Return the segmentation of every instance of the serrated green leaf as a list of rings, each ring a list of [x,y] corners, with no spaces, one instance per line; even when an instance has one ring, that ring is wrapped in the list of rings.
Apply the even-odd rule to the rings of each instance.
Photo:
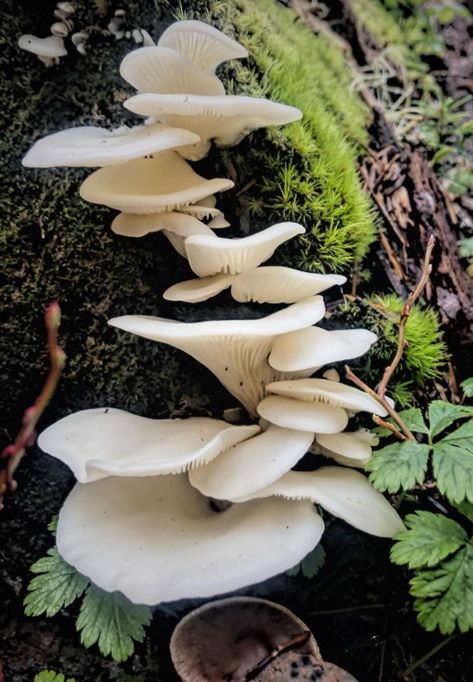
[[[464,501],[456,505],[455,505],[459,512],[466,517],[469,521],[473,522],[473,504],[469,502],[465,499]]]
[[[81,642],[87,648],[97,643],[102,654],[106,656],[110,654],[115,661],[121,662],[132,656],[134,649],[134,641],[142,642],[145,635],[144,627],[150,624],[152,616],[150,608],[146,606],[134,604],[119,592],[109,593],[91,584],[86,592],[76,624],[76,628],[81,634]]]
[[[287,575],[294,577],[300,573],[307,578],[313,578],[317,574],[324,564],[326,559],[326,554],[322,545],[318,544],[301,562],[286,572]]]
[[[54,535],[56,534],[58,521],[59,516],[58,515],[54,515],[49,523],[47,527],[50,532]]]
[[[410,581],[411,588],[410,593],[415,597],[414,608],[418,613],[418,621],[426,630],[431,631],[438,627],[443,634],[451,634],[457,626],[462,634],[473,627],[473,546],[469,545],[460,550],[451,558],[443,562],[440,567],[422,570]]]
[[[398,414],[404,421],[410,430],[416,433],[428,434],[429,432],[427,425],[425,423],[421,410],[418,408],[413,407],[398,412]],[[392,435],[391,431],[381,426],[373,430],[381,437],[386,437]],[[397,425],[391,417],[385,420],[394,425]]]
[[[28,593],[24,600],[25,612],[26,616],[37,616],[44,613],[49,617],[55,615],[60,609],[69,605],[82,594],[89,584],[89,580],[64,561],[55,547],[47,551],[47,555],[32,565],[30,570],[38,575],[31,580],[28,586]]]
[[[459,524],[445,516],[425,511],[417,511],[417,513],[409,514],[404,520],[407,530],[400,531],[395,537],[395,543],[392,547],[390,556],[392,562],[400,565],[406,564],[411,568],[430,567],[436,565],[450,554],[456,551],[466,543],[468,539],[467,533]]]
[[[473,416],[473,406],[457,405],[440,400],[436,400],[431,402],[428,409],[430,431],[432,438],[442,432],[457,420],[470,416]]]
[[[447,497],[452,503],[457,504],[466,499],[473,503],[473,419],[469,421],[434,445],[433,464],[433,470],[436,478],[439,491]]]
[[[392,444],[374,452],[372,456],[367,463],[366,469],[371,472],[370,480],[376,489],[393,493],[401,489],[412,489],[415,485],[424,482],[430,450],[430,446],[412,441],[405,441]]]
[[[63,674],[48,670],[44,670],[34,676],[34,682],[64,682],[65,678]],[[72,678],[68,678],[65,682],[77,682]]]
[[[473,377],[472,377],[463,381],[460,385],[465,396],[468,397],[473,397]],[[473,245],[473,238],[471,238],[472,243]]]

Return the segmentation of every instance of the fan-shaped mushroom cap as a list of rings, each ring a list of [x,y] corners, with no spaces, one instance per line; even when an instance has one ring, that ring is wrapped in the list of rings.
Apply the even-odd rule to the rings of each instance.
[[[120,66],[120,75],[129,83],[139,91],[153,93],[175,94],[184,93],[202,95],[225,95],[225,90],[223,84],[217,77],[204,71],[181,55],[173,50],[163,47],[150,46],[138,48],[126,55]]]
[[[367,432],[363,429],[353,432],[344,432],[336,434],[316,434],[315,439],[322,453],[330,457],[340,464],[347,466],[363,467],[371,456],[373,441],[366,437]]]
[[[64,130],[44,137],[36,142],[23,159],[22,164],[27,167],[78,166],[107,166],[121,163],[150,154],[169,150],[180,146],[199,143],[198,136],[186,130],[157,124],[128,128],[124,126],[116,130],[111,131],[92,126],[85,126]]]
[[[244,47],[217,29],[200,21],[188,20],[173,23],[164,31],[159,40],[158,45],[174,50],[205,71],[213,74],[219,64],[232,59],[248,57],[248,52]]]
[[[337,433],[343,430],[348,422],[348,417],[344,409],[322,404],[316,404],[274,395],[265,398],[258,404],[257,409],[258,414],[269,422],[285,428],[306,431],[314,433]]]
[[[169,212],[171,213],[145,214],[136,214],[120,213],[113,221],[111,227],[112,231],[122,236],[135,237],[141,237],[151,232],[155,232],[165,230],[173,232],[185,238],[193,234],[213,234],[211,229],[202,222],[192,216],[177,212]]]
[[[210,196],[189,205],[180,208],[179,211],[195,217],[201,220],[221,216],[223,215],[221,211],[215,207],[216,203],[215,196],[211,194]]]
[[[225,218],[222,212],[220,214],[214,217],[209,221],[208,226],[214,230],[217,229],[222,229],[226,228],[230,226],[230,224]]]
[[[312,472],[289,471],[278,481],[246,498],[247,500],[275,495],[294,500],[310,500],[319,504],[335,516],[339,517],[351,525],[367,533],[381,537],[391,537],[404,528],[403,524],[398,514],[381,493],[375,490],[364,475],[359,472],[347,468],[327,466]]]
[[[213,193],[231,188],[234,184],[231,180],[220,178],[208,180],[200,176],[175,152],[165,152],[155,157],[135,159],[126,163],[99,169],[91,174],[81,185],[80,194],[82,198],[93,203],[103,204],[126,213],[146,214],[168,212],[189,204]]]
[[[297,108],[262,98],[230,95],[212,96],[180,94],[155,94],[146,92],[128,99],[123,105],[131,111],[141,115],[154,117],[158,120],[169,125],[187,129],[199,135],[202,144],[196,148],[183,148],[179,150],[182,155],[192,160],[197,160],[206,156],[212,139],[219,146],[234,146],[252,131],[263,127],[284,125],[302,118],[302,112]]]
[[[204,365],[215,374],[221,383],[252,413],[263,396],[265,385],[279,377],[268,365],[266,359],[275,338],[279,335],[314,323],[323,317],[324,305],[322,297],[316,296],[295,304],[261,319],[245,320],[221,320],[187,323],[148,316],[124,316],[110,320],[109,324],[123,330],[157,341],[171,345],[186,352]]]
[[[159,474],[179,473],[193,467],[209,462],[220,453],[259,432],[259,426],[232,426],[221,420],[199,417],[184,419],[155,420],[128,413],[114,408],[96,408],[81,411],[67,416],[46,429],[39,437],[39,445],[46,452],[59,459],[69,466],[78,480],[85,483],[110,476],[151,476]]]
[[[376,335],[366,329],[356,329],[328,331],[317,327],[310,327],[284,336],[278,339],[273,346],[269,361],[272,367],[281,371],[298,371],[312,368],[313,371],[326,364],[358,357],[368,351],[372,344],[377,341]]]
[[[322,275],[307,273],[281,266],[261,266],[233,276],[214,275],[209,277],[184,281],[172,286],[164,292],[164,299],[189,302],[198,302],[203,301],[219,293],[225,288],[231,287],[232,298],[240,302],[254,301],[258,303],[293,303],[316,294],[336,284],[343,284],[346,278],[336,275]],[[212,223],[208,225],[213,228]]]
[[[314,402],[344,408],[355,411],[365,411],[383,417],[387,415],[385,408],[381,406],[379,402],[364,392],[354,387],[330,380],[317,378],[305,378],[296,380],[273,382],[266,387],[268,392],[303,401]]]
[[[302,226],[295,223],[287,222],[274,225],[250,236],[239,239],[220,238],[215,235],[197,235],[186,240],[185,246],[190,266],[199,277],[203,277],[222,273],[235,275],[255,267],[272,256],[278,246],[289,239],[299,234],[303,234],[305,230]]]
[[[86,484],[77,484],[65,502],[59,516],[56,540],[59,554],[70,564],[100,587],[110,592],[120,591],[133,602],[152,605],[184,598],[204,598],[234,590],[266,579],[295,565],[317,544],[323,531],[323,522],[309,503],[272,499],[234,505],[222,512],[213,512],[207,499],[189,484],[186,475],[137,478],[113,477]]]
[[[190,483],[206,496],[224,500],[235,501],[267,486],[278,479],[295,465],[308,450],[313,440],[313,433],[270,426],[266,431],[224,452],[210,463],[191,472],[189,476]]]
[[[52,35],[45,38],[39,38],[30,34],[23,34],[18,40],[18,44],[20,48],[41,57],[53,59],[67,55],[67,51],[64,46],[63,38],[58,36]]]
[[[180,678],[185,682],[219,682],[226,680],[241,682],[250,679],[247,675],[276,650],[281,649],[281,654],[278,658],[284,658],[284,648],[297,637],[308,635],[294,646],[294,652],[305,659],[313,658],[318,661],[322,660],[317,644],[306,625],[289,610],[275,603],[251,597],[234,597],[208,603],[190,613],[178,623],[171,638],[170,649],[172,661]],[[292,661],[288,663],[285,677],[272,677],[273,682],[291,679],[291,674],[299,666],[291,666]],[[253,679],[259,680],[259,675]]]

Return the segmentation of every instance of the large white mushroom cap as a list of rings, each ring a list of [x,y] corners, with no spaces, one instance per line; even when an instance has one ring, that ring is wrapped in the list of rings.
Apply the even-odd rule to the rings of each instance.
[[[236,239],[221,238],[215,235],[196,235],[188,238],[185,243],[188,260],[191,268],[200,278],[221,273],[234,275],[254,268],[272,256],[277,247],[289,239],[299,234],[303,234],[306,230],[298,223],[287,222],[274,225],[247,237]]]
[[[376,342],[377,338],[375,334],[365,329],[356,329],[328,331],[318,327],[310,327],[287,335],[278,339],[273,346],[269,361],[272,367],[281,371],[299,371],[312,369],[313,371],[326,364],[359,357],[368,351],[372,344]]]
[[[146,92],[128,99],[123,105],[131,111],[141,115],[154,117],[165,124],[187,129],[199,135],[202,144],[196,148],[183,148],[179,150],[182,155],[192,160],[202,159],[207,153],[212,140],[219,146],[235,146],[247,135],[253,131],[263,127],[284,125],[302,118],[302,112],[295,107],[273,102],[269,99],[230,95],[211,96],[180,94],[155,94]]]
[[[216,192],[231,188],[234,184],[231,180],[220,178],[208,180],[196,174],[186,161],[175,152],[163,152],[155,157],[137,159],[97,170],[90,175],[81,185],[80,194],[82,198],[93,203],[103,204],[126,213],[146,214],[168,212],[197,201]]]
[[[40,38],[30,34],[23,34],[18,40],[18,46],[22,49],[43,58],[50,59],[55,59],[67,55],[67,51],[65,48],[63,38],[58,36],[52,35],[45,38]]]
[[[184,598],[204,598],[231,591],[266,579],[295,565],[318,543],[323,531],[323,523],[309,502],[289,502],[275,498],[234,505],[222,512],[213,512],[207,499],[188,483],[186,474],[171,477],[123,478],[113,477],[86,484],[77,484],[67,499],[60,513],[56,538],[59,554],[70,564],[100,587],[110,592],[120,591],[133,602],[152,605]]]
[[[367,533],[382,537],[392,537],[404,527],[398,514],[381,493],[375,490],[364,475],[359,472],[341,467],[327,466],[312,472],[302,472],[290,471],[278,481],[246,498],[253,499],[275,495],[294,500],[310,500],[319,504],[335,516],[339,517],[351,525]]]
[[[139,48],[126,55],[120,66],[120,75],[129,83],[138,90],[142,92],[170,94],[175,93],[183,93],[201,95],[225,95],[223,83],[214,75],[204,71],[199,67],[175,51],[165,47],[149,46]]]
[[[85,126],[64,130],[44,137],[37,141],[24,157],[22,163],[27,167],[80,166],[102,167],[121,163],[150,154],[170,150],[180,146],[197,144],[200,138],[187,130],[156,124],[129,128],[125,126],[111,131],[92,126]]]
[[[85,483],[110,476],[151,476],[161,474],[179,473],[208,462],[229,448],[259,432],[259,426],[233,426],[221,420],[201,417],[160,420],[146,418],[113,408],[95,408],[77,412],[60,420],[45,430],[39,437],[39,446],[46,452],[66,463],[79,481]]]
[[[213,74],[220,63],[237,58],[243,58],[248,56],[247,49],[217,29],[203,22],[194,20],[186,20],[173,23],[164,31],[157,45],[175,50],[187,59],[203,70]]]
[[[146,338],[171,345],[184,351],[206,366],[220,381],[253,414],[264,393],[266,384],[281,377],[267,364],[267,357],[275,338],[279,335],[311,325],[323,317],[325,309],[322,297],[316,296],[304,300],[263,318],[250,320],[220,320],[188,323],[148,316],[124,316],[108,321],[111,325]]]

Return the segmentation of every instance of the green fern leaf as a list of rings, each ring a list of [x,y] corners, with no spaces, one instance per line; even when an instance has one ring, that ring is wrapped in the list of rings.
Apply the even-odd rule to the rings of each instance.
[[[69,605],[82,594],[90,581],[64,561],[55,547],[47,551],[47,555],[33,564],[30,570],[38,575],[31,580],[28,586],[28,593],[24,600],[25,612],[26,616],[37,616],[44,613],[49,617],[55,615],[60,609]]]
[[[465,396],[468,397],[473,397],[473,377],[472,377],[463,381],[460,385],[462,389]],[[473,244],[473,238],[471,238],[472,242]]]
[[[371,472],[370,480],[376,489],[393,493],[401,489],[412,489],[415,485],[423,482],[427,468],[430,446],[412,441],[406,441],[389,445],[375,452],[367,463],[366,469]]]
[[[418,621],[426,630],[431,631],[438,627],[443,634],[451,634],[457,625],[461,633],[466,632],[473,627],[473,545],[468,545],[460,550],[451,558],[444,562],[437,568],[425,569],[412,578],[410,582],[411,588],[410,593],[415,597],[414,608],[418,613]]]
[[[76,624],[76,628],[81,634],[81,642],[87,648],[97,643],[102,655],[111,655],[115,661],[122,662],[131,656],[134,650],[134,641],[142,642],[145,635],[144,627],[150,624],[152,616],[150,608],[146,606],[134,604],[119,592],[109,593],[93,585],[90,585],[83,600],[80,612]]]
[[[473,504],[473,419],[469,421],[434,445],[433,464],[433,469],[437,482],[439,491],[447,497],[452,503],[457,504],[466,499]]]
[[[473,522],[473,504],[471,503],[466,500],[463,501],[457,505],[455,505],[460,513],[466,517],[469,521]]]
[[[63,674],[48,670],[44,670],[34,676],[34,682],[76,682],[73,678],[69,678],[65,681],[65,678]]]
[[[326,553],[322,545],[318,544],[301,562],[286,572],[287,575],[294,577],[300,573],[307,578],[313,578],[320,570],[325,563],[326,557]]]
[[[398,414],[403,420],[411,431],[418,433],[428,434],[429,432],[427,425],[425,423],[421,410],[413,407],[398,412]],[[372,430],[382,437],[392,436],[392,432],[388,429],[384,427],[378,427]],[[386,420],[392,424],[396,423],[390,418]]]
[[[456,405],[442,400],[431,401],[429,405],[428,412],[431,437],[433,438],[447,428],[458,419],[464,418],[469,416],[473,416],[473,406]]]
[[[395,543],[391,549],[391,561],[396,564],[406,564],[411,568],[431,567],[437,564],[450,554],[456,551],[466,543],[468,539],[467,533],[459,524],[445,516],[425,511],[419,511],[408,515],[404,520],[407,530],[400,531],[395,537]]]

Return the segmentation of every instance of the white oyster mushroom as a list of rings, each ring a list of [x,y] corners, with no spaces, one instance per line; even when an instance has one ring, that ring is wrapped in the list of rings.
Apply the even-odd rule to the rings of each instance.
[[[181,301],[189,303],[196,303],[205,301],[220,293],[231,286],[236,276],[223,274],[219,274],[212,276],[189,280],[184,281],[170,287],[163,292],[163,298],[172,301]]]
[[[146,92],[128,99],[123,105],[129,110],[140,115],[153,117],[168,125],[185,128],[199,135],[202,143],[197,147],[180,149],[180,153],[191,160],[198,160],[206,156],[213,140],[217,146],[233,146],[239,144],[243,138],[253,131],[264,127],[284,125],[300,119],[303,113],[295,107],[278,103],[262,98],[229,95],[211,96],[184,94],[158,94]]]
[[[316,296],[297,303],[264,318],[245,320],[217,320],[188,323],[148,316],[125,316],[109,320],[110,325],[146,338],[173,346],[187,353],[207,367],[232,394],[253,414],[265,393],[265,385],[281,377],[267,363],[267,357],[274,342],[278,335],[313,324],[323,317],[325,309],[322,297]]]
[[[65,48],[63,38],[59,36],[53,35],[44,38],[40,38],[30,34],[23,34],[18,40],[18,46],[24,50],[32,53],[39,57],[46,65],[50,65],[54,63],[58,62],[59,58],[67,55],[67,51]]]
[[[65,561],[106,591],[120,591],[133,602],[151,605],[186,598],[204,598],[231,591],[262,581],[295,565],[318,543],[323,531],[323,523],[309,502],[289,502],[276,498],[235,505],[222,512],[213,512],[207,499],[188,483],[186,474],[171,477],[123,478],[113,477],[87,484],[77,484],[67,499],[59,515],[56,539],[58,551]]]
[[[343,408],[357,412],[364,411],[383,417],[388,414],[384,407],[376,400],[364,392],[354,387],[330,380],[317,378],[304,378],[297,380],[274,382],[266,387],[268,392],[302,401],[314,402]]]
[[[40,435],[39,444],[44,451],[67,464],[80,482],[86,483],[110,476],[154,476],[160,474],[175,474],[209,462],[221,453],[259,432],[259,426],[233,426],[221,420],[201,417],[161,420],[146,418],[113,408],[95,408],[77,412],[60,420],[48,428]]]
[[[197,201],[213,193],[231,188],[235,184],[230,180],[223,178],[206,179],[196,174],[186,161],[175,152],[163,152],[155,157],[135,159],[122,164],[102,168],[92,173],[81,185],[80,192],[82,198],[93,203],[102,204],[126,213],[147,214],[169,212]]]
[[[204,277],[219,274],[239,274],[257,266],[272,256],[277,247],[289,239],[305,232],[305,228],[295,223],[287,222],[274,225],[247,237],[236,239],[222,238],[215,235],[196,235],[186,239],[185,246],[190,266],[199,277]]]
[[[225,218],[222,212],[220,214],[214,217],[209,221],[208,226],[212,229],[222,229],[226,228],[230,226],[230,224]]]
[[[92,126],[86,126],[68,129],[46,136],[37,141],[24,157],[22,162],[25,167],[52,167],[56,166],[87,167],[101,167],[118,164],[151,154],[170,150],[185,145],[198,143],[199,137],[187,130],[155,124],[129,128],[125,126],[112,131]]]
[[[364,329],[356,329],[328,331],[318,327],[311,327],[287,335],[278,339],[274,345],[269,360],[271,366],[281,371],[300,371],[312,369],[313,371],[326,364],[356,358],[366,353],[377,340],[376,334]]]
[[[285,428],[306,431],[314,433],[337,433],[343,431],[349,421],[346,411],[341,408],[323,404],[316,404],[279,396],[273,395],[265,398],[257,405],[257,412],[262,418],[271,423]]]
[[[404,527],[398,514],[381,493],[375,490],[364,475],[351,469],[340,467],[327,466],[312,472],[301,472],[291,471],[287,473],[278,481],[250,496],[244,499],[262,498],[275,495],[294,500],[310,500],[322,506],[335,516],[340,518],[356,528],[370,534],[381,537],[392,537]]]
[[[169,48],[174,50],[203,70],[213,74],[218,65],[226,61],[237,58],[244,58],[248,56],[247,50],[240,44],[217,29],[200,21],[187,20],[173,23],[162,34],[158,42],[158,46]]]
[[[359,467],[363,468],[366,463],[372,454],[372,445],[377,444],[377,437],[370,438],[373,435],[363,429],[353,432],[344,432],[336,434],[316,434],[314,448],[312,451],[321,453],[333,459],[338,463],[347,466]]]
[[[175,51],[168,48],[155,46],[139,47],[126,55],[120,66],[120,75],[129,83],[139,91],[143,92],[169,94],[225,95],[223,83],[215,76],[206,72]]]
[[[207,219],[212,219],[215,217],[223,216],[223,214],[220,210],[216,208],[216,199],[214,195],[211,195],[194,203],[180,208],[179,211],[195,217],[200,220]]]
[[[152,232],[157,232],[164,230],[173,232],[185,238],[193,234],[213,234],[212,230],[204,223],[193,217],[179,212],[174,211],[169,213],[145,214],[136,214],[120,213],[113,221],[111,227],[113,232],[122,236],[134,237],[136,238],[144,236]]]
[[[190,483],[206,496],[231,501],[237,501],[271,484],[292,468],[307,452],[313,440],[313,433],[286,429],[271,425],[266,431],[235,446],[224,452],[204,467],[197,468],[190,472],[189,477]]]

